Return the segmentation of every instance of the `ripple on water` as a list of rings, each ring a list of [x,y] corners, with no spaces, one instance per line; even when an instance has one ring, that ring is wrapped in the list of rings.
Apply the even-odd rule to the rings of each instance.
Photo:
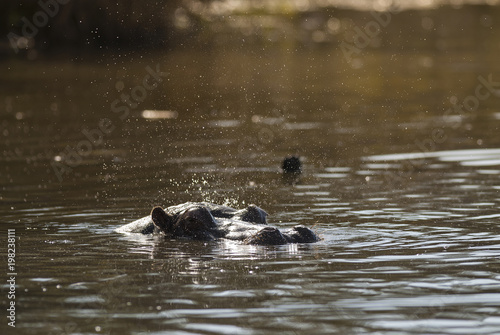
[[[415,331],[419,333],[424,332],[428,332],[432,333],[436,332],[440,332],[444,329],[446,329],[447,333],[454,334],[487,334],[495,329],[489,329],[489,327],[484,328],[481,321],[474,320],[452,319],[421,319],[419,320],[392,320],[374,321],[369,323],[370,328],[389,330],[407,331],[410,332]]]
[[[393,154],[367,156],[363,158],[368,161],[393,161],[416,160],[436,158],[442,161],[463,162],[467,161],[480,160],[487,158],[491,158],[495,159],[500,157],[500,149],[472,149],[468,150],[449,150],[445,151],[423,152]]]
[[[209,332],[217,334],[240,335],[254,334],[253,330],[238,326],[218,324],[200,323],[193,323],[185,325],[185,329],[198,331],[205,332]]]

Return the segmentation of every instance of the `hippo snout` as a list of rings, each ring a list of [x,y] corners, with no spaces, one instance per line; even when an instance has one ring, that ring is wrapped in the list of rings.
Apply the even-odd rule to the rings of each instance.
[[[256,245],[280,245],[287,244],[288,242],[281,232],[277,228],[271,227],[265,227],[252,236],[248,238],[243,241],[247,244]]]

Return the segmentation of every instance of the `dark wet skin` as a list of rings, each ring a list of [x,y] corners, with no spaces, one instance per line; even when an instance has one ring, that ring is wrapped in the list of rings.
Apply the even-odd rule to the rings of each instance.
[[[212,240],[218,238],[226,238],[240,240],[246,244],[257,245],[279,245],[291,243],[312,243],[321,240],[313,231],[304,226],[297,226],[283,232],[274,227],[265,226],[267,213],[254,205],[240,211],[227,207],[203,203],[182,207],[182,205],[172,207],[166,211],[159,206],[152,209],[151,218],[155,228],[154,232],[163,234],[171,238],[185,238],[197,240]],[[235,238],[234,231],[244,231]],[[219,223],[227,218],[224,224]],[[245,231],[249,233],[244,235]],[[173,207],[177,212],[173,211]]]
[[[258,232],[254,235],[244,240],[245,244],[260,245],[280,245],[289,243],[285,237],[277,228],[271,227],[265,227]]]
[[[196,207],[190,208],[180,215],[176,217],[168,214],[160,207],[156,207],[152,210],[151,215],[153,222],[158,229],[167,236],[176,237],[185,237],[200,240],[210,240],[220,236],[220,234],[217,230],[215,219],[207,208],[203,207]]]
[[[262,245],[279,245],[291,243],[309,243],[316,242],[320,240],[318,236],[314,232],[308,228],[303,226],[296,226],[291,229],[283,233],[276,228],[272,227],[266,227],[261,230],[256,234],[251,237],[244,240],[245,244]]]

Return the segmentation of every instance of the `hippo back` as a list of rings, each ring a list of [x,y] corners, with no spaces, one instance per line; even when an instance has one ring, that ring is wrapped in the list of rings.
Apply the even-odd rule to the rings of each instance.
[[[151,216],[148,216],[141,218],[118,228],[115,231],[119,233],[131,233],[148,234],[152,234],[154,233],[156,228],[153,223]]]

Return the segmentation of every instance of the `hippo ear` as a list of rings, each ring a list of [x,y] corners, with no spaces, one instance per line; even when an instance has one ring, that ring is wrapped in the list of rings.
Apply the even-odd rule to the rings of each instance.
[[[166,233],[171,233],[173,229],[173,217],[169,215],[160,207],[154,207],[151,213],[151,217],[153,222],[155,226],[163,232]]]

